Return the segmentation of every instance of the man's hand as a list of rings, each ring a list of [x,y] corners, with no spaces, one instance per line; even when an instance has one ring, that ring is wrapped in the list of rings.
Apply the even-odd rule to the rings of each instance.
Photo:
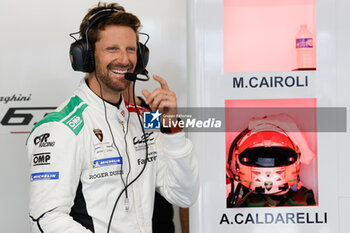
[[[167,125],[169,125],[171,120],[172,121],[176,121],[177,119],[177,100],[176,95],[173,91],[169,90],[166,80],[157,75],[153,75],[153,79],[157,81],[159,83],[161,87],[156,89],[152,92],[150,92],[146,89],[142,90],[142,94],[144,95],[146,103],[150,106],[151,110],[154,111],[159,110],[162,114],[162,118],[165,119]]]

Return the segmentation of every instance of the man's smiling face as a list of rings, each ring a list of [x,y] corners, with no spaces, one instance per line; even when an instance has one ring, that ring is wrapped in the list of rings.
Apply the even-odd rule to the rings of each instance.
[[[125,90],[129,86],[129,82],[124,77],[126,72],[131,73],[135,70],[137,59],[137,35],[131,27],[116,25],[111,25],[99,32],[99,38],[95,45],[96,76],[101,82],[102,88],[106,91],[119,92]]]

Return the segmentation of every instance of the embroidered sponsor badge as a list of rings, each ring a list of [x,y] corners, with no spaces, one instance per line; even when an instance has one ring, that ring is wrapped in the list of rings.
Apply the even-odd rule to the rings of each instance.
[[[31,176],[31,181],[40,180],[58,180],[59,178],[59,172],[42,172],[38,173],[32,173]]]
[[[101,143],[103,140],[103,134],[101,129],[93,129],[93,131],[96,136],[99,140]]]

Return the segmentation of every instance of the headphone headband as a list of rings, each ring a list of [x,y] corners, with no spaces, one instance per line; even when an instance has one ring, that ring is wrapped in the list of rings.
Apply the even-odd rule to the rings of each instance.
[[[104,9],[97,12],[89,17],[84,25],[82,29],[82,31],[85,30],[85,37],[88,38],[88,32],[92,25],[93,25],[100,19],[106,16],[108,16],[114,13],[120,12],[119,11],[119,10],[112,8],[114,9]]]
[[[119,10],[114,8],[110,8],[108,9],[103,9],[99,11],[98,11],[90,16],[87,20],[87,22],[92,21],[93,18],[98,15],[102,13],[107,12],[111,13],[112,11],[112,13],[117,12],[119,12]]]

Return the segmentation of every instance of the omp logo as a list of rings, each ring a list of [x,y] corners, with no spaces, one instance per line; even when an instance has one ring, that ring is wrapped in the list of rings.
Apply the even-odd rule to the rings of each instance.
[[[158,109],[156,112],[144,112],[143,115],[143,124],[145,129],[160,129],[160,118],[161,114]]]
[[[107,158],[98,160],[94,160],[92,163],[92,168],[96,168],[106,166],[118,164],[122,164],[122,157],[114,157],[112,158]]]
[[[50,162],[51,157],[49,152],[45,153],[43,153],[33,154],[33,166],[44,165],[48,165],[50,164],[49,160]]]
[[[48,137],[49,139],[50,135],[49,133],[44,133],[46,134],[43,134],[34,138],[34,144],[37,145],[39,144],[39,147],[53,147],[55,144],[55,142],[48,142]]]
[[[39,180],[55,180],[59,179],[59,172],[42,172],[40,173],[32,173],[31,175],[31,179],[32,181]]]
[[[82,121],[81,117],[77,116],[75,116],[67,122],[68,126],[72,128],[73,129],[74,129],[80,125],[83,121]]]

